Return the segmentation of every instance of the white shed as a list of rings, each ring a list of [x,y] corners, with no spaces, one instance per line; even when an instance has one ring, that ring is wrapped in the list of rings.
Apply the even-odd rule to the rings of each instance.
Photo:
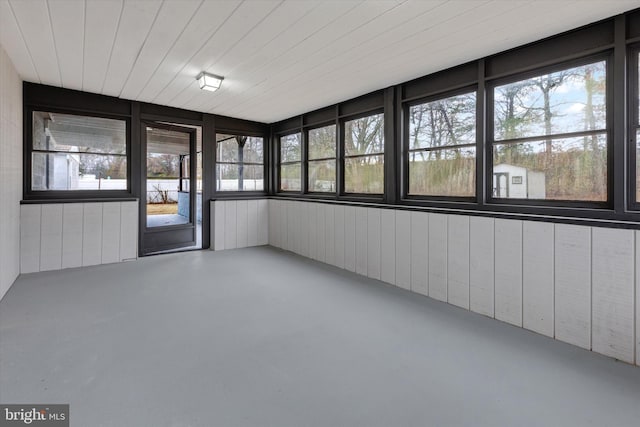
[[[494,165],[493,172],[493,197],[500,198],[545,199],[545,176],[544,172],[534,171],[523,167],[507,164]]]

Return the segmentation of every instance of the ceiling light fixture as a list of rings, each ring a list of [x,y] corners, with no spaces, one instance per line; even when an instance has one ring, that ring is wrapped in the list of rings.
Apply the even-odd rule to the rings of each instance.
[[[200,89],[205,90],[211,91],[215,91],[220,88],[222,81],[225,78],[223,77],[207,73],[203,71],[195,78],[198,80]]]

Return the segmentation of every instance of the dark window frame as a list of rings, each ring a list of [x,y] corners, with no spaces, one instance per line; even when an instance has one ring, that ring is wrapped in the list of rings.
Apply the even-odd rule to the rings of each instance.
[[[346,126],[346,122],[352,121],[367,117],[378,115],[382,115],[383,125],[384,129],[388,128],[385,122],[385,115],[384,106],[370,110],[356,113],[358,114],[339,117],[339,138],[337,155],[339,156],[338,165],[341,171],[340,180],[337,184],[338,192],[338,197],[342,199],[353,200],[381,201],[385,200],[386,186],[386,178],[387,168],[385,156],[387,145],[385,130],[382,131],[385,138],[382,151],[378,153],[358,155],[347,156],[345,152],[345,146],[346,136],[345,132]],[[347,158],[371,157],[372,156],[383,156],[383,172],[382,193],[367,193],[345,192],[346,180],[346,169],[345,162]]]
[[[639,165],[636,154],[637,150],[637,146],[640,142],[637,133],[640,129],[640,115],[639,111],[640,105],[640,85],[639,81],[640,75],[640,42],[629,46],[627,50],[627,60],[628,70],[627,74],[628,84],[628,101],[626,106],[628,113],[628,163],[628,191],[627,198],[629,211],[640,211],[640,200],[636,200],[636,194],[639,189],[637,183],[640,173],[637,169]]]
[[[339,127],[335,120],[331,120],[323,123],[316,123],[304,128],[303,132],[304,136],[301,136],[305,142],[306,146],[304,152],[306,153],[306,157],[304,161],[303,171],[307,170],[305,174],[306,183],[305,188],[305,193],[310,195],[327,196],[327,197],[336,196],[339,192],[340,185],[338,179],[338,168],[339,146]],[[329,161],[327,160],[334,160],[335,164],[336,179],[335,182],[335,191],[313,191],[309,190],[309,162]],[[310,141],[309,136],[309,132],[316,129],[326,128],[324,127],[335,126],[335,156],[331,157],[312,159],[309,158],[309,145]]]
[[[478,194],[469,197],[457,196],[435,195],[421,195],[409,193],[410,175],[409,169],[410,163],[410,153],[413,151],[431,151],[447,149],[446,146],[434,148],[433,150],[425,149],[411,150],[409,146],[410,130],[410,108],[417,105],[424,104],[457,96],[461,95],[474,93],[476,96],[476,107],[474,111],[475,123],[476,128],[475,133],[475,138],[473,143],[459,145],[454,147],[472,147],[476,148],[475,161],[476,172],[479,167],[480,158],[477,148],[477,141],[481,136],[478,131],[477,124],[478,84],[472,84],[466,86],[429,95],[419,98],[413,98],[402,103],[402,132],[403,136],[402,141],[402,173],[403,191],[401,197],[403,201],[435,201],[472,203],[476,203],[479,197]],[[474,193],[477,193],[475,188],[477,184],[474,184]]]
[[[24,137],[23,164],[24,170],[23,177],[23,200],[28,201],[103,201],[129,199],[136,197],[132,181],[133,166],[132,155],[132,117],[107,112],[103,113],[90,110],[85,111],[77,108],[64,108],[42,105],[25,105],[24,110]],[[126,159],[127,163],[126,170],[127,190],[32,190],[32,154],[42,150],[33,150],[33,112],[43,112],[119,120],[125,122],[126,148]]]
[[[277,169],[276,173],[277,177],[276,182],[276,192],[284,194],[304,194],[305,190],[306,175],[304,166],[305,152],[304,148],[305,144],[304,132],[300,129],[295,129],[295,130],[277,134],[275,135],[276,141]],[[281,167],[284,165],[293,165],[298,163],[300,166],[300,173],[301,179],[300,186],[300,190],[283,190],[281,186]],[[288,161],[282,162],[281,155],[281,144],[282,138],[292,135],[295,135],[300,134],[300,160],[294,161]]]
[[[490,206],[526,206],[550,208],[579,208],[601,210],[613,210],[614,191],[613,186],[613,171],[614,141],[613,131],[614,59],[612,49],[606,51],[556,63],[533,69],[520,73],[516,73],[494,79],[486,79],[486,117],[485,170],[485,188],[486,196],[485,205]],[[495,127],[494,92],[495,87],[511,83],[522,81],[542,75],[582,66],[605,60],[606,80],[605,105],[607,110],[605,119],[606,129],[596,133],[606,135],[607,141],[607,193],[607,201],[597,202],[574,200],[522,199],[496,198],[492,196],[493,184],[493,146],[508,143],[508,140],[494,140]],[[549,137],[555,139],[564,134],[536,135],[537,141]],[[530,138],[522,138],[523,142]],[[577,134],[582,132],[571,132]]]
[[[214,191],[217,198],[234,197],[240,197],[263,196],[268,193],[268,153],[268,135],[258,132],[231,130],[228,131],[217,127],[214,134],[214,152],[213,173]],[[245,136],[249,137],[262,138],[263,150],[263,161],[261,164],[257,163],[251,163],[243,162],[243,165],[263,165],[263,190],[217,190],[215,182],[217,178],[217,164],[240,164],[232,162],[219,162],[217,156],[217,134],[226,134],[236,136]]]

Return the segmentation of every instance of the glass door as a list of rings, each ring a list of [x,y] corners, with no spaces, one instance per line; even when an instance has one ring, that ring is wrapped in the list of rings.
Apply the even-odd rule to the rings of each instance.
[[[142,187],[146,196],[146,202],[141,204],[141,212],[146,219],[142,237],[142,251],[144,255],[182,248],[194,247],[196,243],[196,226],[197,222],[196,207],[197,174],[196,169],[196,129],[157,122],[143,122],[142,134],[144,167]]]

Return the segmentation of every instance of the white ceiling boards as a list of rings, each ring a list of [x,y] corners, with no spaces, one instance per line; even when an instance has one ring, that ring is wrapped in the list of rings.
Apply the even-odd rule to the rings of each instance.
[[[194,110],[265,122],[273,122],[565,31],[638,7],[638,0],[366,0],[72,0],[0,0],[0,41],[23,79],[28,81]],[[201,70],[224,76],[224,85],[215,93],[200,91],[196,78]]]

